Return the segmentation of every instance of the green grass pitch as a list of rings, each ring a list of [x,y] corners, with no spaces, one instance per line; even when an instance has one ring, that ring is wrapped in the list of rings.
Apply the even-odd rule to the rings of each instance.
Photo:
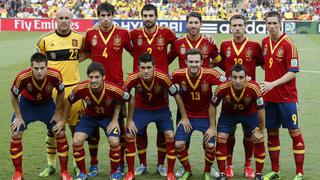
[[[300,60],[301,71],[297,76],[297,85],[299,93],[299,119],[306,145],[305,168],[305,179],[317,179],[320,175],[319,167],[320,165],[320,147],[317,139],[319,135],[320,122],[318,118],[320,114],[317,108],[320,98],[319,84],[320,74],[319,56],[320,42],[320,35],[295,35],[291,36],[296,43],[298,48]],[[6,180],[11,178],[14,169],[9,154],[10,122],[12,112],[12,108],[9,99],[9,89],[17,73],[29,66],[29,59],[34,50],[34,45],[41,33],[15,32],[0,32],[0,55],[1,59],[0,68],[0,102],[1,122],[0,131],[1,135],[0,140],[0,179]],[[39,178],[38,173],[46,166],[45,143],[46,129],[43,123],[32,123],[24,134],[23,143],[24,148],[23,163],[24,175],[25,179],[37,180],[44,179],[60,179],[58,174],[48,178]],[[295,168],[292,150],[291,140],[286,129],[281,130],[281,145],[280,168],[283,179],[292,179],[295,174]],[[199,179],[201,178],[204,161],[203,158],[203,151],[200,150],[202,137],[201,133],[194,133],[192,140],[190,152],[190,159],[194,174],[193,179]],[[155,125],[149,125],[149,141],[148,156],[149,174],[142,176],[136,177],[136,179],[164,179],[158,175],[155,175],[155,168],[157,161],[155,142]],[[109,172],[108,151],[108,147],[105,136],[101,136],[99,152],[99,176],[91,179],[99,180],[108,178]],[[241,128],[238,127],[234,157],[235,179],[243,179],[243,168],[244,154],[242,144],[242,135]],[[123,64],[124,73],[132,71],[132,58],[125,52]],[[86,79],[85,70],[90,60],[80,64],[82,80]],[[231,35],[215,35],[216,43],[220,44],[222,40],[231,38]],[[267,173],[270,169],[270,161],[267,154],[264,173]],[[263,35],[247,35],[252,39],[259,41],[263,38]],[[259,81],[263,79],[263,72],[259,67],[257,75]],[[176,106],[171,102],[171,109],[175,118]],[[177,67],[177,62],[169,68],[172,70]],[[72,171],[72,164],[70,160],[69,166],[69,170]],[[71,143],[70,133],[68,130],[69,144]],[[71,147],[69,153],[72,160]],[[87,166],[89,162],[89,158],[87,158]],[[136,164],[138,160],[136,156]],[[180,163],[176,162],[176,166]]]

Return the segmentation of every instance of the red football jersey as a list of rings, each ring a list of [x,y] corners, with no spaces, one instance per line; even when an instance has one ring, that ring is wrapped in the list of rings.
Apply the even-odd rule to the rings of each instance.
[[[272,42],[269,37],[264,38],[262,42],[263,52],[265,64],[265,81],[270,82],[276,80],[280,78],[289,71],[294,72],[299,72],[299,65],[298,54],[297,49],[293,41],[289,38],[284,33],[276,42]],[[276,87],[270,91],[263,95],[266,102],[296,102],[298,101],[296,85],[296,80],[295,78],[286,83]]]
[[[205,68],[201,68],[201,72],[199,76],[195,78],[189,76],[187,67],[183,69],[180,69],[173,72],[172,77],[173,83],[180,85],[181,91],[181,96],[183,101],[189,118],[208,118],[208,109],[211,101],[212,95],[212,86],[221,84],[222,82],[221,80],[222,76],[219,72],[213,69]]]
[[[122,85],[124,84],[123,77],[122,63],[122,59],[123,49],[125,48],[128,52],[132,52],[132,47],[130,39],[130,35],[128,31],[122,28],[113,25],[112,29],[108,32],[102,32],[100,29],[98,30],[91,29],[87,31],[85,38],[85,52],[91,52],[91,59],[104,65],[106,73],[106,80]]]
[[[210,43],[208,39],[201,35],[195,42],[191,40],[186,36],[182,38],[175,41],[171,47],[171,48],[170,52],[168,56],[169,62],[172,62],[178,55],[179,67],[180,68],[186,68],[187,66],[185,60],[186,62],[186,55],[185,55],[188,50],[192,48],[196,48],[200,49],[203,55],[203,63],[202,67],[210,67],[210,60],[213,60],[219,56],[218,48],[217,48],[216,44],[212,43]]]
[[[130,92],[132,88],[135,88],[135,107],[141,108],[143,109],[154,110],[169,106],[168,105],[168,93],[173,96],[177,94],[178,93],[178,89],[177,88],[172,82],[167,75],[162,72],[158,70],[155,70],[154,75],[154,77],[151,82],[145,82],[141,77],[138,71],[134,72],[133,74],[129,75],[125,83],[125,84],[127,88],[128,92]]]
[[[262,55],[262,51],[259,43],[248,39],[246,37],[244,41],[240,43],[236,43],[233,39],[224,41],[221,43],[220,50],[221,59],[220,68],[224,70],[225,72],[225,76],[228,77],[230,76],[230,71],[235,64],[237,63],[241,64],[246,67],[247,71],[247,75],[251,77],[253,81],[254,80],[256,79],[256,66],[262,65],[264,64],[264,60]]]
[[[246,83],[244,89],[239,93],[237,93],[233,90],[231,81],[228,81],[218,86],[216,90],[212,101],[214,106],[218,106],[221,100],[223,100],[221,113],[227,114],[230,115],[249,115],[253,114],[257,112],[257,109],[260,109],[264,107],[264,103],[260,93],[259,86],[256,82],[252,81]]]
[[[33,76],[32,69],[30,68],[26,69],[19,73],[15,79],[11,88],[11,92],[17,97],[21,94],[22,96],[36,104],[39,104],[47,102],[51,100],[52,98],[52,91],[54,87],[58,92],[60,92],[64,91],[64,86],[61,74],[58,70],[48,67],[47,72],[47,74],[44,79],[40,81],[36,80]]]
[[[156,30],[153,34],[149,34],[143,29],[145,28],[137,28],[130,31],[131,39],[134,47],[133,52],[134,61],[133,68],[134,71],[138,70],[138,64],[140,55],[144,53],[144,52],[148,52],[152,55],[155,60],[157,68],[166,73],[168,73],[168,64],[169,66],[167,54],[168,54],[168,45],[173,43],[173,41],[177,39],[175,32],[165,27],[156,26]]]
[[[116,101],[128,101],[130,98],[130,94],[125,91],[122,87],[114,83],[108,81],[104,82],[104,86],[102,91],[99,93],[95,93],[91,90],[90,86],[90,82],[88,80],[82,82],[75,87],[72,92],[68,98],[68,99],[71,105],[81,99],[85,101],[86,102],[86,106],[85,110],[84,115],[96,117],[107,117],[111,118],[113,115],[114,110],[116,103]]]

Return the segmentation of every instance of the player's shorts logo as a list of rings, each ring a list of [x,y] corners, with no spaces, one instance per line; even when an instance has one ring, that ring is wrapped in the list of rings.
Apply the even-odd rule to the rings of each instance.
[[[98,45],[97,44],[97,37],[98,36],[94,35],[91,41],[91,45],[94,46]]]

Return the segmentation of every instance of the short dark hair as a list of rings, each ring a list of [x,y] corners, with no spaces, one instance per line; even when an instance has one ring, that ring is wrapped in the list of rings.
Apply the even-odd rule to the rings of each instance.
[[[98,17],[100,15],[101,11],[111,12],[112,15],[116,14],[115,13],[115,7],[111,4],[107,2],[103,2],[105,3],[100,3],[102,4],[98,5],[97,10]]]
[[[140,63],[145,63],[152,62],[153,65],[155,65],[155,61],[150,53],[147,52],[143,53],[141,56],[140,54],[138,65],[140,65]]]
[[[100,72],[100,73],[103,77],[105,74],[105,69],[103,65],[101,63],[97,62],[93,62],[88,66],[87,71],[87,72],[88,77],[90,73],[96,71]]]
[[[191,17],[193,17],[197,18],[201,21],[199,22],[202,22],[202,17],[200,13],[194,11],[192,12],[191,12],[187,15],[186,20],[187,23],[189,19]]]
[[[196,48],[193,48],[189,49],[186,53],[186,62],[188,60],[188,56],[191,55],[200,55],[201,61],[203,60],[203,55],[200,49]]]
[[[271,11],[267,13],[265,17],[265,21],[268,19],[266,18],[273,17],[277,17],[280,24],[281,22],[281,16],[279,12],[275,11]]]
[[[141,12],[141,16],[143,16],[143,11],[148,11],[153,10],[155,14],[155,16],[158,16],[157,7],[155,5],[151,4],[145,4],[142,9]]]
[[[247,74],[247,71],[245,67],[246,66],[244,66],[241,64],[237,63],[231,68],[230,73],[230,77],[232,74],[232,72],[237,72],[244,71],[246,77]]]
[[[41,53],[37,52],[33,54],[30,59],[31,65],[32,66],[33,66],[33,62],[37,62],[38,63],[43,62],[47,63],[45,64],[47,65],[48,60],[46,55],[45,55]]]
[[[239,19],[243,20],[245,25],[246,25],[247,21],[246,17],[241,14],[237,14],[233,15],[230,19],[229,22],[231,25],[231,21],[234,20]]]

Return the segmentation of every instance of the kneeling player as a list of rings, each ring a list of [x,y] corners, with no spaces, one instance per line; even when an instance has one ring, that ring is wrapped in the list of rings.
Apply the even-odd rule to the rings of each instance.
[[[118,169],[121,154],[120,147],[120,138],[119,140],[120,133],[118,121],[119,112],[124,101],[128,101],[130,99],[130,95],[121,87],[108,81],[104,82],[105,78],[105,71],[103,65],[96,62],[92,62],[87,69],[87,73],[89,80],[80,83],[73,91],[69,97],[64,109],[63,118],[61,119],[65,120],[71,105],[81,99],[85,101],[87,105],[85,109],[84,114],[80,117],[80,121],[75,130],[73,141],[73,155],[79,169],[80,169],[80,174],[75,178],[78,180],[82,180],[87,179],[85,161],[85,151],[83,145],[84,141],[89,137],[93,135],[95,128],[100,127],[104,129],[110,146],[109,157],[111,166],[110,179],[121,179],[121,174],[117,172],[117,167]]]
[[[168,164],[168,170],[167,179],[173,180],[175,177],[173,172],[175,160],[174,141],[174,137],[172,117],[168,104],[168,93],[174,97],[182,115],[182,120],[187,120],[185,109],[177,88],[166,75],[155,68],[155,62],[150,53],[143,53],[139,59],[139,70],[130,75],[125,83],[129,93],[132,88],[135,88],[135,100],[129,102],[129,114],[127,123],[126,144],[126,157],[128,165],[128,173],[125,178],[126,180],[130,180],[134,179],[134,167],[135,145],[135,140],[136,136],[142,136],[149,123],[155,122],[158,130],[158,132],[165,133],[166,149]]]
[[[219,85],[213,97],[214,113],[214,120],[216,116],[216,106],[218,106],[221,100],[223,100],[221,114],[218,123],[218,134],[216,154],[220,174],[217,180],[222,180],[227,179],[225,173],[226,169],[227,147],[227,139],[229,134],[233,132],[233,128],[239,123],[246,128],[247,132],[251,134],[251,138],[253,138],[254,143],[254,156],[256,160],[256,171],[255,180],[263,180],[262,170],[264,165],[265,155],[265,151],[263,135],[263,131],[265,123],[265,113],[263,100],[260,93],[258,84],[253,81],[246,82],[246,71],[245,67],[237,63],[230,71],[231,80]]]
[[[57,141],[57,151],[59,156],[61,168],[61,179],[72,179],[72,178],[67,171],[68,157],[68,151],[69,147],[67,141],[64,130],[64,125],[60,118],[61,116],[62,105],[64,94],[64,85],[62,81],[62,77],[59,71],[55,69],[47,67],[47,58],[44,54],[36,53],[31,58],[31,67],[19,73],[14,82],[11,88],[12,95],[11,96],[11,101],[14,111],[13,118],[12,116],[10,151],[12,161],[15,168],[15,172],[12,179],[15,180],[19,180],[23,179],[22,162],[22,154],[23,150],[22,145],[22,134],[27,128],[28,124],[39,120],[43,122],[47,125],[47,129],[54,135]],[[52,98],[52,90],[54,87],[57,91],[56,106]],[[21,99],[18,99],[19,95]]]

